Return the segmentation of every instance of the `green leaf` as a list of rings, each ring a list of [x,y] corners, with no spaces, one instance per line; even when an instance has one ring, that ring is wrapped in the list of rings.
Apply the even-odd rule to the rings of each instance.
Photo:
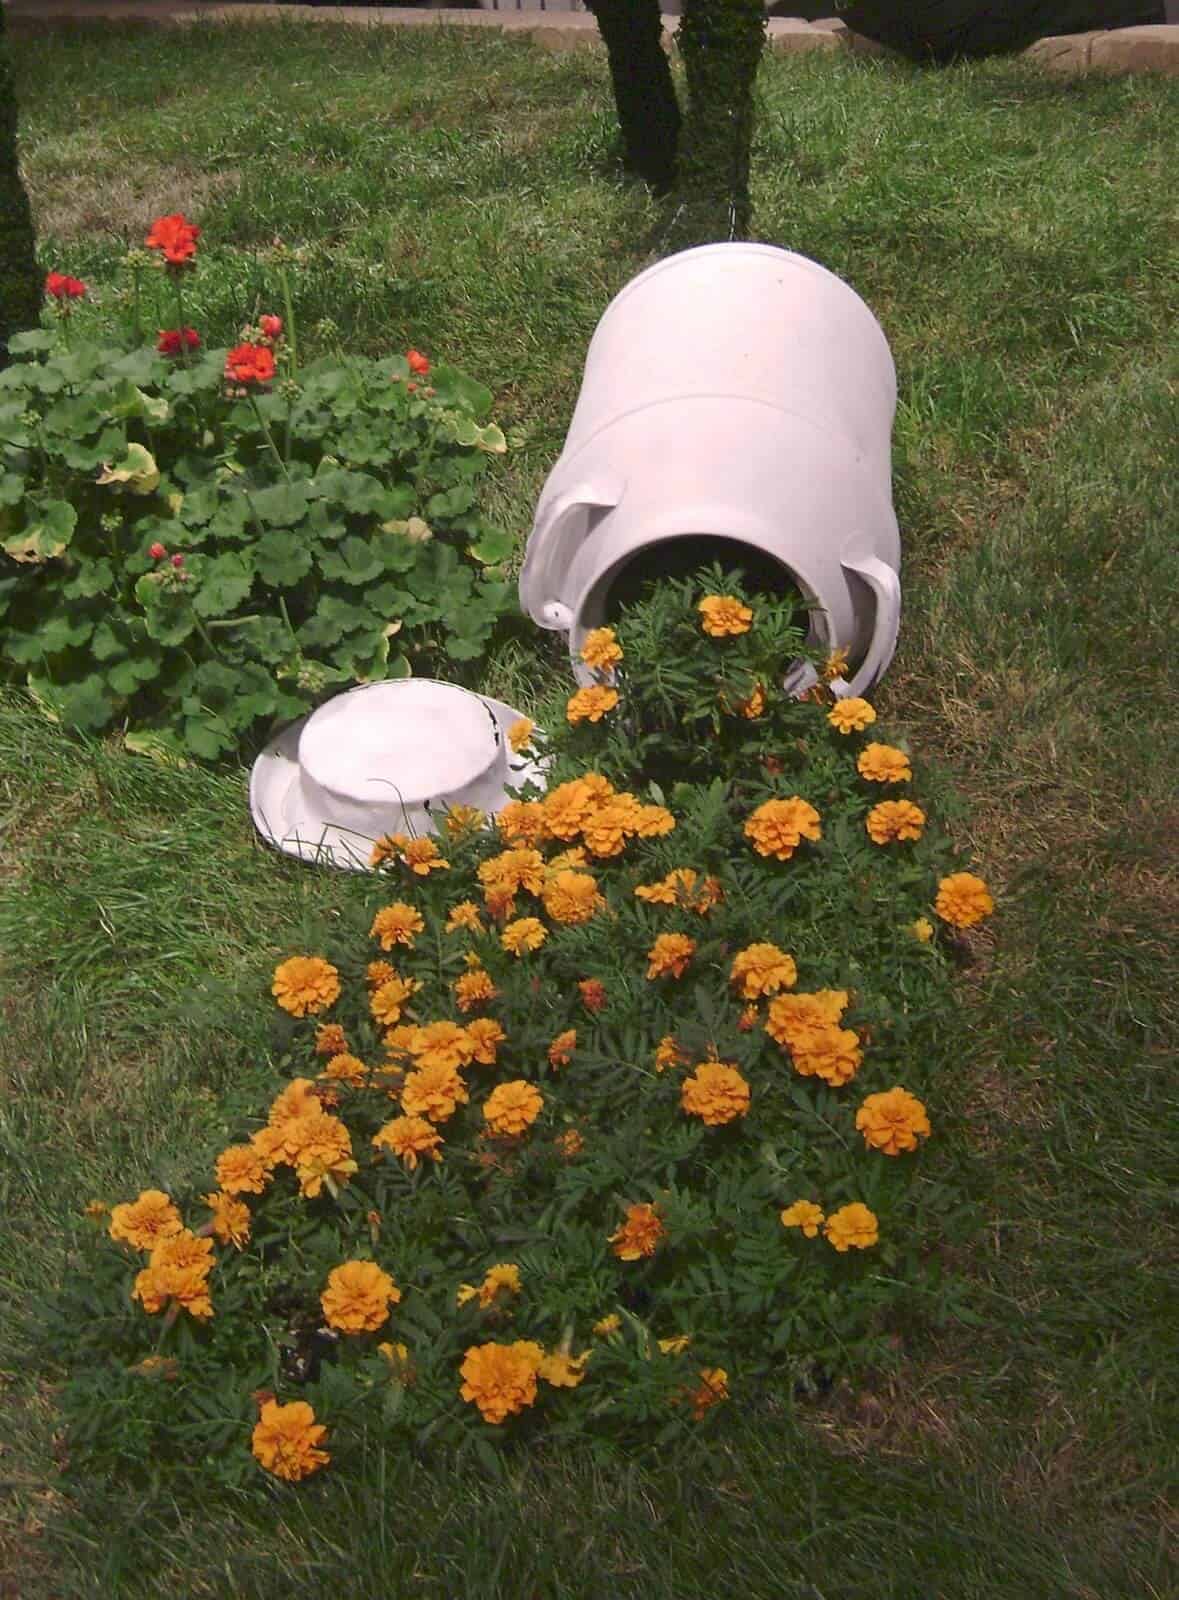
[[[184,739],[188,749],[201,760],[214,761],[234,746],[234,740],[231,733],[218,719],[212,720],[189,716],[184,722]]]
[[[369,607],[353,605],[332,595],[326,595],[321,599],[314,616],[297,629],[299,644],[311,648],[336,645],[342,633],[367,628],[383,629],[386,619],[374,613]]]
[[[291,588],[311,570],[313,563],[312,553],[303,538],[278,530],[271,530],[258,540],[252,551],[256,573],[263,583],[274,588]]]
[[[34,564],[60,556],[69,543],[76,527],[77,517],[74,508],[66,501],[48,500],[30,506],[31,520],[20,533],[3,542],[2,549],[13,559],[19,562]]]
[[[135,693],[142,684],[156,677],[160,669],[160,659],[155,656],[127,657],[108,670],[106,679],[111,688],[119,695],[129,697]]]
[[[515,538],[507,530],[491,528],[476,543],[468,547],[468,553],[477,561],[484,565],[490,565],[505,561],[513,554],[515,547]]]
[[[8,340],[8,351],[13,354],[22,354],[53,349],[58,342],[58,335],[54,332],[41,329],[34,329],[13,334]]]
[[[25,481],[19,474],[7,472],[0,476],[0,506],[11,506],[19,504],[25,492]]]
[[[165,591],[156,580],[155,573],[141,576],[135,586],[135,597],[144,610],[147,631],[151,638],[166,646],[178,645],[187,639],[196,629],[191,604],[176,590]]]
[[[336,550],[321,554],[318,564],[325,578],[357,586],[372,583],[384,573],[384,563],[374,543],[351,535],[342,541]]]
[[[119,635],[109,621],[104,620],[95,627],[91,641],[91,653],[96,660],[103,661],[124,655],[126,651],[126,643]]]
[[[241,555],[226,552],[200,567],[199,581],[192,599],[193,608],[202,617],[227,616],[249,595],[255,576]]]
[[[64,725],[90,730],[100,730],[112,720],[117,710],[116,701],[108,694],[103,678],[93,673],[75,684],[57,685],[30,674],[28,681],[31,692],[50,707]]]
[[[302,482],[284,483],[250,494],[250,504],[259,521],[265,525],[276,527],[289,527],[301,521],[307,512],[310,498],[306,487]]]
[[[491,408],[493,396],[489,388],[448,365],[440,363],[432,365],[429,381],[435,389],[438,403],[444,407],[456,406],[467,411],[477,420],[485,417]]]
[[[316,474],[315,481],[325,499],[330,499],[356,514],[373,514],[385,518],[397,515],[397,509],[404,497],[404,492],[388,491],[374,476],[339,468]],[[391,502],[391,495],[396,496],[396,505]]]

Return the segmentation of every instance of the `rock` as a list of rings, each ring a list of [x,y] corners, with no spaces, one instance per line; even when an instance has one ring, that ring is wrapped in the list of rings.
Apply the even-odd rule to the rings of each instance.
[[[1066,73],[1081,73],[1088,70],[1092,44],[1095,39],[1102,37],[1100,33],[1089,32],[1064,36],[1048,36],[1037,41],[1023,53],[1023,57],[1050,71]]]
[[[800,19],[788,18],[772,18],[768,26],[767,46],[772,51],[782,53],[800,53],[817,50],[831,50],[839,47],[838,38],[829,31],[817,29],[807,22]]]
[[[1094,35],[1089,59],[1092,69],[1117,73],[1152,71],[1179,77],[1179,24],[1167,25],[1150,25],[1119,29]]]

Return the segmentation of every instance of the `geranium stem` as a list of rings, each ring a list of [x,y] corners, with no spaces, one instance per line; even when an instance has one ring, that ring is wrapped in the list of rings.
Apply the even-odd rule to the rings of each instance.
[[[285,267],[279,267],[279,274],[284,306],[286,343],[289,351],[290,371],[292,376],[296,375],[298,370],[296,327],[288,272]]]
[[[276,445],[269,427],[262,413],[255,395],[251,394],[250,400],[267,442],[285,478],[290,481],[286,463]]]

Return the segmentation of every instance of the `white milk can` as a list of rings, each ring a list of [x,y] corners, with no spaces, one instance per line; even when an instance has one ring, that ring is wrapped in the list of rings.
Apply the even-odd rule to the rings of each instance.
[[[520,579],[521,605],[540,627],[567,631],[575,676],[584,684],[593,679],[578,657],[586,632],[614,620],[619,607],[654,576],[686,573],[714,559],[743,571],[752,590],[785,592],[793,584],[809,607],[809,643],[849,650],[848,676],[832,685],[839,694],[861,694],[881,676],[894,654],[900,614],[899,535],[891,498],[890,447],[896,400],[895,369],[884,333],[864,302],[837,276],[805,257],[769,245],[734,242],[703,246],[669,257],[639,274],[609,304],[591,339],[580,392],[564,448],[541,493]],[[782,663],[786,687],[801,693],[817,676],[808,664]]]

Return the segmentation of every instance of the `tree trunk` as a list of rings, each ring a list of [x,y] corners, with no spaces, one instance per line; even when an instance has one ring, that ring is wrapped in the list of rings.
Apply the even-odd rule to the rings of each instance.
[[[754,110],[753,91],[766,34],[765,0],[686,0],[677,38],[686,73],[689,103],[680,156],[680,177],[696,231],[713,240],[747,237],[751,219],[749,176]]]
[[[35,241],[30,204],[19,171],[17,151],[17,116],[12,72],[4,30],[4,10],[0,6],[0,370],[8,363],[7,344],[11,334],[39,326],[42,291],[35,253]]]
[[[671,184],[676,169],[676,151],[681,119],[668,60],[663,47],[659,0],[586,0],[596,19],[607,53],[624,150],[624,166],[660,191]]]

